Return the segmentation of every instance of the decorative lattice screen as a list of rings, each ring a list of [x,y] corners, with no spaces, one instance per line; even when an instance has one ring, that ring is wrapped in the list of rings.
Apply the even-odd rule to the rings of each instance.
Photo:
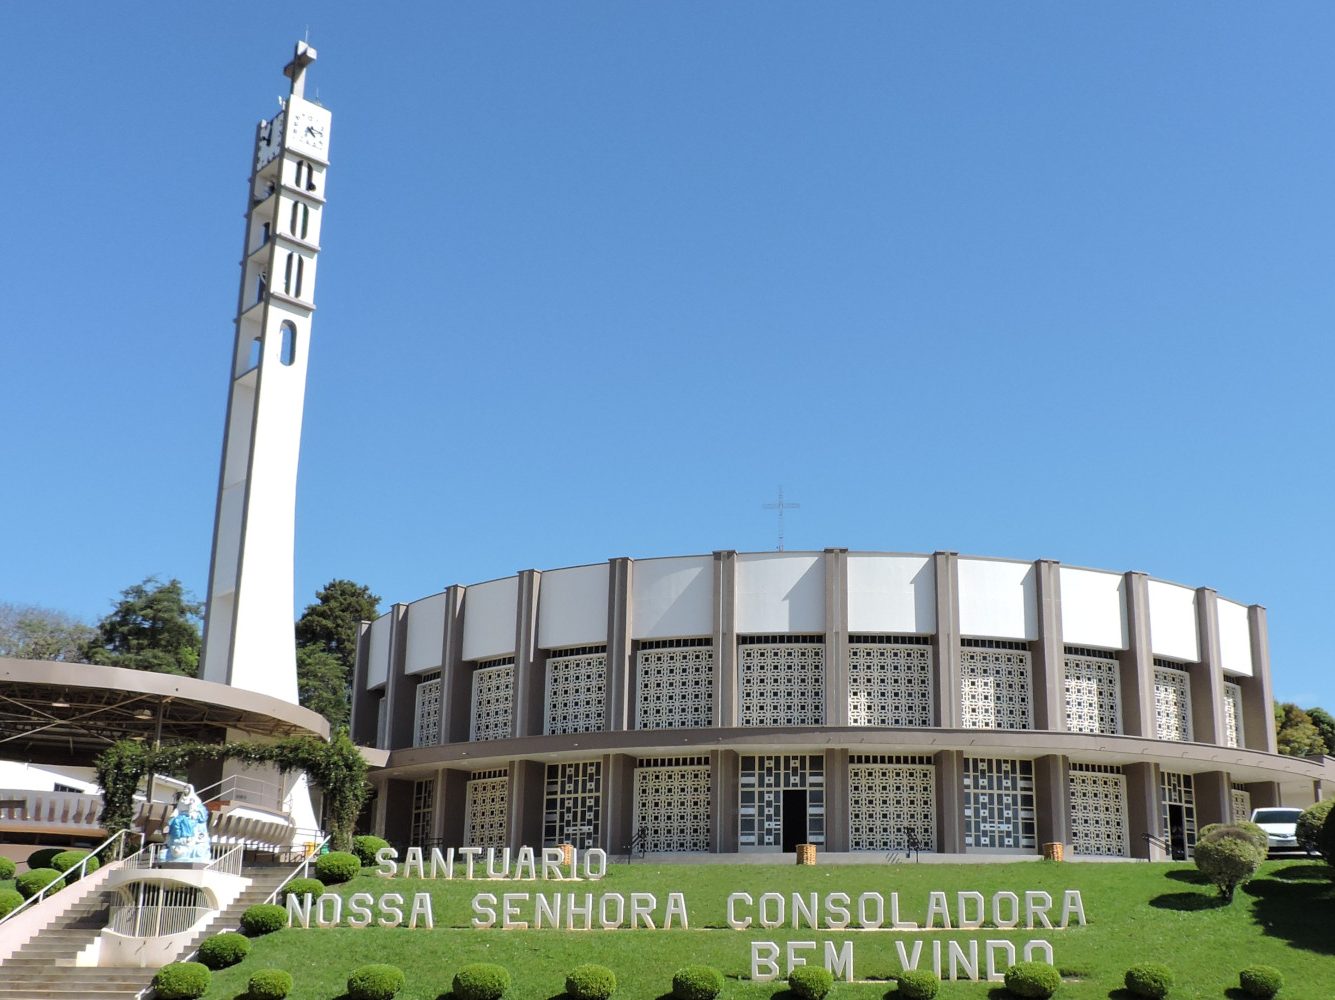
[[[1126,782],[1120,767],[1084,764],[1071,764],[1069,782],[1071,813],[1071,841],[1073,851],[1078,854],[1102,856],[1124,857],[1129,855]]]
[[[508,793],[509,788],[508,769],[495,769],[486,771],[473,772],[466,786],[465,805],[464,846],[471,846],[500,848],[505,846],[507,839]]]
[[[708,757],[685,758],[651,758],[639,760],[634,777],[634,798],[636,822],[635,844],[647,852],[707,852],[710,848],[711,807],[711,781]]]
[[[512,707],[514,684],[514,667],[512,657],[502,661],[491,661],[482,663],[474,670],[472,696],[471,739],[477,741],[509,738],[512,734]]]
[[[549,847],[570,843],[581,850],[597,846],[601,830],[601,761],[594,760],[547,765],[544,824],[544,846]]]
[[[1223,686],[1224,690],[1225,732],[1224,745],[1231,747],[1239,747],[1243,745],[1244,741],[1242,705],[1242,689],[1237,683],[1225,682]]]
[[[668,640],[642,643],[636,655],[637,685],[637,727],[641,729],[662,729],[707,727],[713,725],[715,656],[711,640]]]
[[[416,697],[414,727],[414,747],[435,746],[440,739],[440,720],[441,676],[438,671],[423,676],[416,689]]]
[[[545,734],[554,735],[601,731],[605,728],[606,656],[605,647],[591,647],[576,652],[566,651],[550,654],[547,660],[547,692]]]
[[[1154,673],[1156,736],[1160,740],[1191,742],[1192,738],[1192,728],[1190,708],[1190,678],[1185,670],[1156,666]]]
[[[413,788],[412,810],[410,821],[410,841],[413,846],[422,846],[431,840],[436,780],[432,778],[415,780]]]
[[[1064,659],[1064,684],[1066,727],[1069,732],[1117,735],[1122,732],[1120,705],[1120,674],[1117,660],[1110,657],[1078,654],[1068,649]]]
[[[965,841],[967,847],[990,849],[1023,849],[1037,847],[1036,817],[1032,761],[1025,760],[964,757]]]
[[[1028,730],[1032,728],[1031,681],[1030,653],[1023,643],[983,640],[964,640],[961,651],[961,696],[962,724],[964,728]]]
[[[1245,788],[1234,785],[1231,789],[1231,819],[1235,822],[1250,821],[1252,811],[1250,794]]]
[[[824,646],[820,636],[786,636],[782,637],[744,637],[739,643],[741,670],[741,725],[748,726],[821,725],[824,717]]]
[[[850,726],[930,727],[933,722],[933,667],[930,640],[919,641],[917,637],[873,637],[851,636],[848,648],[848,688],[847,701]]]
[[[850,848],[854,851],[908,851],[911,838],[919,850],[934,851],[936,843],[935,769],[930,756],[851,755],[849,772],[850,808]]]

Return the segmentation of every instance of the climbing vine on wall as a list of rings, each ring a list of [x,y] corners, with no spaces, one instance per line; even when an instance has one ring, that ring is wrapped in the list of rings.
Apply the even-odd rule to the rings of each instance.
[[[311,736],[292,737],[273,743],[236,742],[222,743],[181,743],[154,748],[132,740],[120,740],[108,747],[96,760],[97,778],[103,790],[103,807],[99,821],[108,832],[131,828],[134,816],[134,796],[141,782],[151,773],[176,773],[197,762],[232,760],[251,765],[271,764],[283,772],[302,771],[324,792],[326,819],[335,849],[346,849],[350,846],[354,825],[368,795],[367,768],[363,758],[344,730],[327,742]]]

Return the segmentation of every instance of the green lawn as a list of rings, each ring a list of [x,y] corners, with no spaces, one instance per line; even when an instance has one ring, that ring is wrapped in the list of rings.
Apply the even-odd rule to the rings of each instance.
[[[1127,966],[1155,960],[1173,967],[1178,979],[1170,998],[1226,998],[1245,964],[1277,965],[1287,978],[1280,1000],[1328,1000],[1335,995],[1335,889],[1325,865],[1303,861],[1269,862],[1229,907],[1221,906],[1190,864],[1039,864],[1000,865],[766,866],[614,864],[600,883],[388,880],[366,874],[336,890],[345,897],[354,892],[431,892],[436,928],[288,929],[256,940],[245,962],[216,974],[207,1000],[240,1000],[251,972],[264,967],[285,967],[296,979],[292,1000],[333,1000],[343,995],[348,973],[363,962],[388,962],[403,968],[409,981],[401,1000],[433,1000],[448,992],[453,974],[464,963],[487,960],[507,966],[515,980],[511,1000],[550,1000],[561,995],[565,971],[587,960],[610,966],[618,976],[618,1000],[654,1000],[669,991],[672,971],[691,962],[715,965],[730,979],[723,1000],[766,1000],[782,990],[782,984],[748,982],[752,940],[854,941],[856,983],[838,983],[830,1000],[878,1000],[894,989],[889,977],[900,969],[894,941],[926,940],[923,967],[930,967],[931,939],[1048,939],[1067,981],[1056,996],[1073,1000],[1125,1000],[1120,988]],[[902,919],[924,919],[929,890],[947,890],[953,915],[955,891],[1049,891],[1059,903],[1063,889],[1081,890],[1088,926],[1053,931],[988,931],[732,930],[725,925],[725,899],[730,892],[791,892],[899,893]],[[664,904],[669,890],[685,893],[691,929],[587,931],[472,929],[470,901],[478,892],[654,892]],[[939,995],[944,1000],[1004,1000],[1000,986],[983,982],[945,982]]]

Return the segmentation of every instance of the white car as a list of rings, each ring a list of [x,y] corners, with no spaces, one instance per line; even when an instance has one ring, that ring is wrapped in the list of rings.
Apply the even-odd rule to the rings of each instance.
[[[1296,835],[1296,826],[1302,810],[1297,808],[1275,807],[1264,807],[1253,810],[1251,821],[1259,826],[1267,833],[1270,851],[1282,851],[1299,850]]]

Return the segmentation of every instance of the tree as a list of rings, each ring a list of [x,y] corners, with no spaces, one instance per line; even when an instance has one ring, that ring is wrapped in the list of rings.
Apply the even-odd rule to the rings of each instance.
[[[296,624],[299,698],[300,704],[324,715],[334,727],[345,724],[348,718],[359,622],[377,618],[380,598],[367,587],[345,579],[334,579],[316,593],[316,603],[308,605]]]
[[[84,652],[88,662],[187,676],[197,676],[201,649],[200,616],[201,607],[175,578],[164,584],[150,576],[142,582],[125,589],[113,611],[99,622],[95,636],[86,645]]]
[[[1275,708],[1276,729],[1278,750],[1281,754],[1300,756],[1325,753],[1327,748],[1321,737],[1320,733],[1306,712],[1293,703],[1276,703]]]
[[[1254,875],[1266,858],[1266,848],[1257,844],[1250,832],[1230,824],[1219,824],[1212,832],[1198,840],[1194,852],[1196,867],[1216,886],[1225,903],[1231,903],[1237,886],[1244,884]]]
[[[1315,707],[1307,710],[1307,714],[1320,735],[1325,746],[1327,754],[1335,754],[1335,717],[1321,707]]]
[[[63,612],[34,606],[26,606],[5,603],[0,605],[0,656],[28,659],[74,661],[81,659],[84,645],[96,634],[90,626]]]

